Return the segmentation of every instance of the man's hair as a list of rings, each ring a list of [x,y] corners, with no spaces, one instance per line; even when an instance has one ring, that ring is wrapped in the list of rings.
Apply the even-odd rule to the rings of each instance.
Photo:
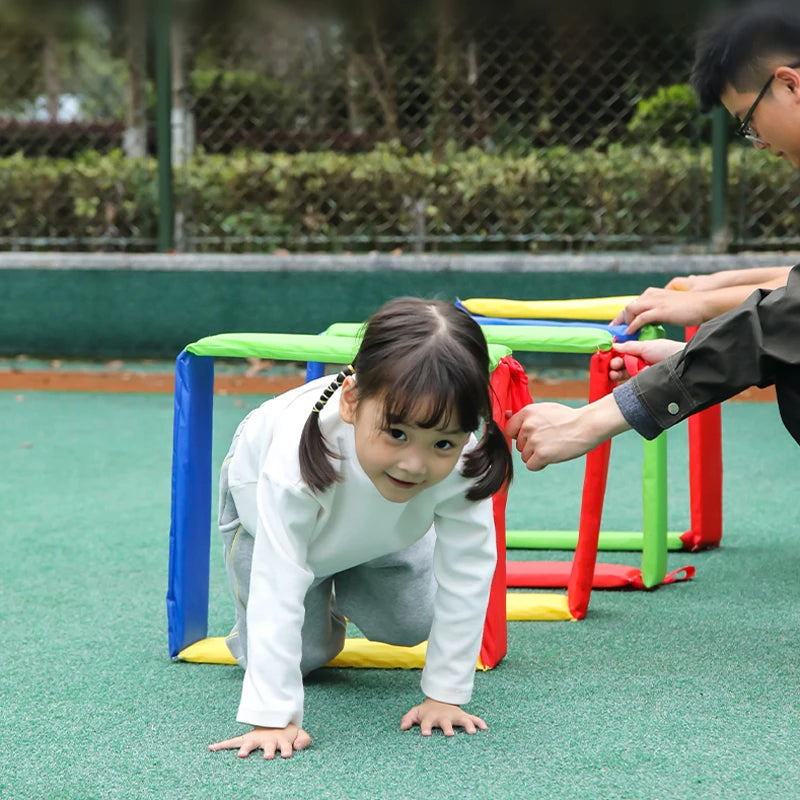
[[[702,110],[707,110],[717,103],[728,85],[738,92],[758,92],[775,67],[800,61],[800,2],[769,3],[756,2],[716,18],[709,27],[698,35],[691,82],[700,99]]]

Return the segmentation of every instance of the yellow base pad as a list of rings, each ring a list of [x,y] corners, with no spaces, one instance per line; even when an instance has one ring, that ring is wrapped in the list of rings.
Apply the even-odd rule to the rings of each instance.
[[[508,621],[576,621],[569,609],[568,599],[566,595],[545,593],[527,592],[511,592],[507,594],[506,605],[507,611],[506,616]]]
[[[422,643],[414,647],[402,647],[360,638],[346,638],[344,649],[326,666],[364,668],[396,668],[415,669],[424,667],[427,642]],[[507,594],[507,619],[515,621],[574,621],[574,617],[570,614],[566,595],[524,592],[512,592]],[[225,637],[209,637],[184,648],[178,655],[179,660],[196,663],[237,664],[225,643]],[[485,669],[480,660],[476,666],[480,670]]]
[[[422,669],[425,662],[427,642],[411,647],[401,647],[359,638],[347,638],[345,642],[345,647],[327,666],[333,667]],[[225,643],[225,637],[211,637],[199,641],[182,650],[178,655],[179,660],[197,663],[237,664]]]

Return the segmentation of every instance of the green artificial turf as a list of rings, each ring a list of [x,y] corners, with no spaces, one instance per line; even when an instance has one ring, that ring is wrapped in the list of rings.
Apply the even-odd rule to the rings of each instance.
[[[568,799],[793,798],[800,796],[798,657],[798,514],[794,499],[800,455],[769,404],[730,404],[724,408],[725,526],[722,549],[700,553],[670,553],[668,569],[694,564],[696,579],[652,592],[594,592],[588,617],[580,623],[509,623],[509,655],[495,670],[477,675],[471,710],[488,720],[490,731],[450,738],[398,732],[399,717],[420,698],[416,671],[323,670],[307,682],[305,726],[314,738],[313,747],[288,761],[238,760],[233,752],[209,753],[205,745],[244,729],[234,721],[242,673],[235,667],[176,664],[167,657],[165,602],[169,522],[172,401],[168,396],[0,392],[2,471],[0,541],[0,798],[13,800],[73,798],[107,800],[215,798],[348,799],[526,798]],[[520,468],[508,502],[510,527],[575,528],[583,463],[575,461],[533,475]],[[638,472],[642,448],[635,434],[625,434],[614,445],[604,524],[616,530],[636,528],[641,508]],[[670,443],[670,529],[681,529],[688,517],[685,427],[679,427]],[[227,396],[216,400],[214,465],[218,466],[236,424],[257,400]],[[213,539],[210,633],[223,635],[232,621],[217,538]],[[602,554],[601,559],[637,564],[637,553]],[[516,553],[515,558],[564,558],[564,553]]]

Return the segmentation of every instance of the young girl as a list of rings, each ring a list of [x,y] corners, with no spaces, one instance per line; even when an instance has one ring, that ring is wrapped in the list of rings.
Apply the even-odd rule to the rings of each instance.
[[[369,320],[355,361],[335,378],[316,380],[267,402],[249,414],[238,428],[221,472],[219,521],[237,620],[226,643],[245,672],[237,721],[254,726],[248,733],[209,746],[213,750],[238,748],[240,758],[262,748],[265,758],[288,757],[312,742],[303,728],[303,676],[327,663],[343,648],[347,617],[368,639],[408,646],[429,639],[421,684],[425,700],[402,717],[401,730],[417,724],[425,736],[436,726],[449,736],[457,725],[472,734],[486,722],[459,707],[470,699],[496,555],[491,495],[512,477],[511,456],[503,434],[491,419],[488,349],[481,329],[468,314],[445,302],[401,297],[384,305]],[[474,434],[483,425],[480,441]]]

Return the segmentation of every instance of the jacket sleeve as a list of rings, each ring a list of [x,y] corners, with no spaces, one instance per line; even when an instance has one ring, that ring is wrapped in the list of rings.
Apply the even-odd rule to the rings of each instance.
[[[434,572],[437,584],[434,606],[434,618],[428,642],[426,660],[421,681],[421,689],[428,698],[460,705],[471,698],[477,660],[481,643],[490,587],[496,563],[496,544],[491,499],[467,502],[462,493],[439,506],[434,522],[436,541],[434,555]]]
[[[763,387],[774,383],[778,374],[785,368],[800,368],[800,264],[790,271],[786,287],[770,290],[758,289],[740,306],[704,324],[681,352],[644,370],[615,391],[617,402],[627,421],[644,436],[650,438],[697,412],[723,401],[752,386]]]
[[[303,687],[301,671],[301,633],[304,617],[304,599],[314,577],[307,564],[307,548],[319,508],[312,495],[298,488],[277,486],[262,474],[257,488],[258,522],[254,545],[247,610],[247,663],[237,720],[254,726],[283,727],[290,723],[302,726],[303,710]]]

